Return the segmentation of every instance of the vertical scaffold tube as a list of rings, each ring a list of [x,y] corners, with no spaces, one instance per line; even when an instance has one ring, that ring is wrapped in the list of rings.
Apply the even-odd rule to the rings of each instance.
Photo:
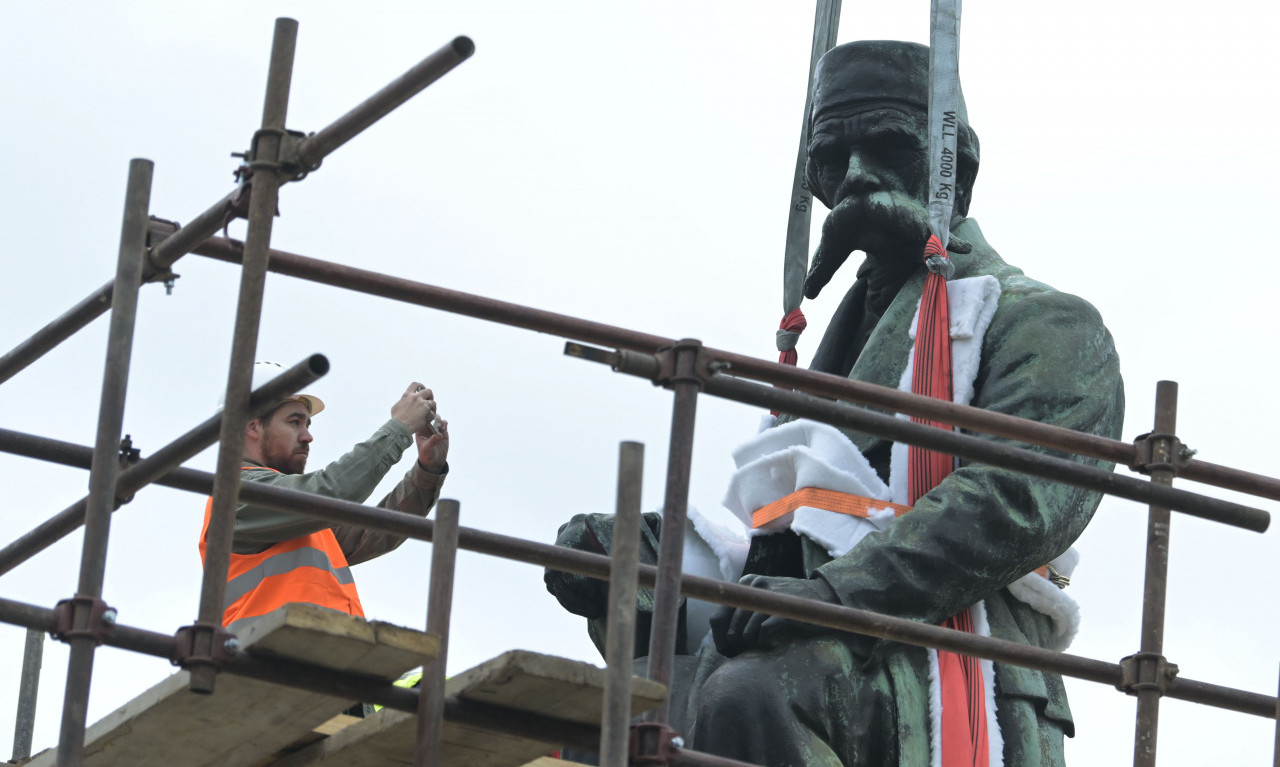
[[[24,760],[30,756],[32,744],[40,674],[42,663],[44,640],[44,632],[27,628],[23,662],[20,680],[19,698],[15,722],[15,729],[12,760],[16,762]]]
[[[641,498],[644,446],[636,442],[624,442],[620,444],[618,484],[609,588],[608,618],[606,632],[606,655],[607,673],[604,690],[605,697],[599,750],[601,767],[627,767],[629,756],[629,725],[631,717],[631,684],[635,651],[636,603],[641,516]]]
[[[669,687],[674,663],[680,594],[679,590],[688,502],[697,398],[702,383],[694,372],[701,345],[700,341],[685,339],[674,345],[675,373],[670,385],[674,396],[667,474],[653,620],[650,637],[648,674],[649,678]],[[650,720],[665,723],[669,720],[670,702],[665,700],[650,716]]]
[[[281,183],[277,162],[287,110],[298,24],[293,19],[282,18],[276,20],[263,113],[262,130],[256,135],[250,165],[252,176],[247,232],[220,441],[198,618],[200,624],[221,624],[238,496],[240,470],[249,405],[248,400],[264,291],[271,232]],[[212,693],[216,671],[212,664],[191,665],[190,688],[193,692]],[[211,655],[211,648],[197,645],[194,649],[197,654]],[[197,636],[197,642],[208,644],[213,635]]]
[[[103,379],[96,439],[92,461],[85,518],[85,530],[77,597],[72,603],[70,650],[57,759],[58,767],[78,767],[82,761],[85,725],[95,649],[100,640],[92,635],[95,612],[90,603],[101,599],[111,514],[114,509],[122,425],[138,297],[144,261],[153,164],[147,159],[134,159],[130,165]]]
[[[1162,656],[1166,600],[1170,524],[1171,514],[1168,508],[1151,504],[1149,508],[1148,530],[1140,652],[1145,657]],[[1160,697],[1163,693],[1158,689],[1145,688],[1138,691],[1134,756],[1134,767],[1155,767]],[[1170,381],[1159,381],[1157,387],[1153,435],[1174,435],[1176,431],[1177,383]],[[1151,471],[1151,482],[1171,486],[1175,472],[1170,468],[1156,468]],[[1173,456],[1153,456],[1153,460],[1163,460],[1172,465]]]
[[[436,518],[432,536],[432,556],[426,631],[440,636],[441,641],[439,655],[424,665],[422,678],[420,682],[415,767],[440,767],[442,760],[444,693],[453,589],[459,534],[460,506],[456,500],[442,498],[437,505]]]

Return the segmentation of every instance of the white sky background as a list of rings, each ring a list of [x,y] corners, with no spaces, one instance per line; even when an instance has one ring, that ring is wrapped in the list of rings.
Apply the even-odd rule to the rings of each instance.
[[[387,2],[13,3],[0,15],[0,232],[8,278],[0,283],[0,352],[15,345],[112,278],[129,158],[155,160],[152,213],[186,222],[231,190],[234,159],[258,124],[274,17],[294,16],[300,25],[288,127],[316,131],[459,33],[476,40],[476,56],[326,160],[312,177],[284,189],[272,244],[283,250],[772,359],[787,203],[804,95],[813,5],[799,2],[538,2],[471,2],[454,11]],[[1125,440],[1150,429],[1156,380],[1181,382],[1179,435],[1206,460],[1271,474],[1275,281],[1266,239],[1280,201],[1272,130],[1278,119],[1272,38],[1280,13],[1274,3],[1086,1],[1065,5],[990,0],[966,5],[960,68],[983,159],[971,213],[1003,256],[1035,277],[1094,302],[1114,334],[1129,391]],[[269,279],[258,356],[291,364],[316,351],[329,355],[333,371],[314,389],[330,406],[315,422],[314,469],[373,431],[411,379],[432,385],[454,436],[446,495],[462,501],[463,525],[547,542],[573,512],[613,510],[618,441],[646,442],[645,508],[661,504],[671,395],[644,382],[562,356],[562,340],[272,275]],[[1166,653],[1185,677],[1274,694],[1277,680],[1276,539],[1174,515]],[[125,427],[146,456],[210,415],[225,382],[237,288],[234,267],[188,255],[172,297],[155,284],[142,289]],[[204,498],[152,487],[113,517],[105,596],[127,624],[167,633],[195,619],[201,571],[196,549]],[[462,552],[457,576],[449,662],[451,674],[515,647],[598,661],[582,623],[545,594],[539,569]],[[1114,662],[1138,649],[1146,508],[1108,499],[1078,545],[1084,559],[1071,588],[1086,618],[1072,652]],[[107,322],[101,319],[0,387],[0,427],[93,444]],[[1269,764],[1275,740],[1274,721],[1166,700],[1161,713],[1161,765]],[[0,539],[6,543],[85,494],[85,472],[0,454]],[[1106,687],[1068,681],[1079,734],[1067,747],[1074,764],[1123,764],[1131,761],[1134,700]],[[430,545],[415,541],[355,571],[369,615],[415,627],[424,623]],[[705,397],[700,399],[691,502],[716,507],[731,466],[729,450],[754,432],[757,411]],[[0,579],[0,595],[48,607],[76,589],[81,540],[78,533]],[[93,721],[171,672],[166,661],[106,648],[98,652],[89,719]],[[846,1],[839,38],[927,39],[928,3]],[[24,630],[0,625],[0,755],[9,756]],[[65,645],[46,644],[35,748],[55,745],[66,665]],[[851,261],[807,312],[800,362],[806,365],[856,265]],[[188,464],[212,471],[213,450]]]

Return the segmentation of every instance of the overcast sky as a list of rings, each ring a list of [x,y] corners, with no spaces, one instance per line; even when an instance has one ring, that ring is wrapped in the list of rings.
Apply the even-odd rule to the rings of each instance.
[[[156,162],[151,213],[186,222],[231,190],[233,168],[259,122],[274,17],[300,21],[288,127],[314,132],[458,34],[474,38],[476,56],[332,156],[306,181],[284,188],[273,243],[282,250],[772,359],[789,188],[800,126],[814,9],[806,2],[468,2],[450,11],[419,2],[8,3],[6,4],[0,28],[0,234],[8,276],[0,285],[0,351],[8,350],[112,278],[129,159],[143,156]],[[972,0],[964,9],[960,72],[983,157],[971,212],[996,250],[1034,277],[1094,302],[1114,334],[1127,386],[1126,441],[1150,429],[1156,380],[1181,383],[1179,435],[1206,460],[1274,474],[1275,291],[1271,231],[1279,203],[1274,42],[1278,5],[1240,0],[1205,3],[1083,0],[1069,4]],[[313,389],[329,406],[314,422],[313,469],[373,432],[411,379],[432,385],[454,438],[446,496],[461,500],[464,525],[548,542],[572,513],[612,510],[618,441],[646,443],[645,508],[661,504],[671,399],[667,391],[561,355],[563,340],[275,276],[269,277],[258,357],[291,364],[316,351],[329,355],[333,371]],[[1190,678],[1275,694],[1277,684],[1276,531],[1260,535],[1174,516],[1166,654]],[[149,285],[141,293],[125,427],[146,456],[210,415],[225,383],[238,280],[234,267],[188,255],[173,294]],[[151,487],[113,518],[104,598],[127,624],[167,633],[195,619],[201,573],[196,548],[205,498]],[[597,661],[583,624],[544,592],[540,570],[463,552],[459,562],[449,658],[451,674],[515,647]],[[1108,499],[1078,544],[1084,558],[1071,587],[1085,618],[1072,652],[1113,662],[1138,650],[1146,508]],[[101,319],[0,387],[0,426],[92,445],[108,321]],[[1161,765],[1268,764],[1274,744],[1274,721],[1167,700],[1161,709]],[[86,473],[0,454],[0,537],[5,543],[85,495]],[[1068,680],[1078,732],[1066,751],[1075,764],[1125,764],[1132,750],[1134,700],[1106,687]],[[413,542],[355,572],[369,616],[417,627],[424,623],[430,544]],[[728,452],[753,433],[759,414],[749,407],[700,398],[691,503],[716,508],[732,465]],[[82,538],[76,534],[0,579],[0,595],[49,607],[75,590]],[[98,652],[89,718],[96,720],[173,671],[164,661],[107,648]],[[846,0],[839,39],[927,39],[928,2]],[[9,756],[23,629],[0,625],[0,759]],[[66,665],[65,645],[47,643],[35,747],[55,745]],[[852,260],[815,303],[799,351],[805,365],[855,268]],[[213,450],[188,464],[212,471]]]

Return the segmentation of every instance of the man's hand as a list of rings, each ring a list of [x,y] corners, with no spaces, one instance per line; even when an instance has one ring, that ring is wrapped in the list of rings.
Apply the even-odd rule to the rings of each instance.
[[[438,474],[443,472],[446,464],[449,446],[448,422],[440,418],[437,422],[438,431],[433,431],[429,426],[415,433],[419,462],[429,473]]]
[[[729,658],[751,649],[772,649],[780,645],[785,639],[812,636],[829,629],[769,615],[742,608],[721,606],[710,619],[713,638],[719,652]],[[820,579],[805,579],[775,576],[749,575],[740,579],[739,584],[797,597],[838,604],[835,593],[827,583]]]
[[[412,382],[391,409],[391,416],[402,423],[415,435],[419,456],[419,460],[428,471],[439,473],[443,470],[447,457],[449,441],[446,422],[440,420],[439,427],[433,428],[433,423],[437,417],[437,408],[432,391],[419,382]]]

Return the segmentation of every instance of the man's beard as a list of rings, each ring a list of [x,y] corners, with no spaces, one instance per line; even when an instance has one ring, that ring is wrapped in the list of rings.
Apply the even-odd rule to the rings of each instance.
[[[889,267],[922,264],[924,246],[930,231],[927,208],[914,198],[902,192],[875,191],[868,194],[850,196],[838,203],[825,220],[820,241],[805,283],[805,296],[814,299],[855,249],[864,251],[869,259]]]
[[[289,451],[277,451],[264,448],[263,453],[263,463],[268,467],[276,470],[284,474],[299,474],[304,472],[306,463],[309,456],[309,449],[301,449],[295,448]]]

